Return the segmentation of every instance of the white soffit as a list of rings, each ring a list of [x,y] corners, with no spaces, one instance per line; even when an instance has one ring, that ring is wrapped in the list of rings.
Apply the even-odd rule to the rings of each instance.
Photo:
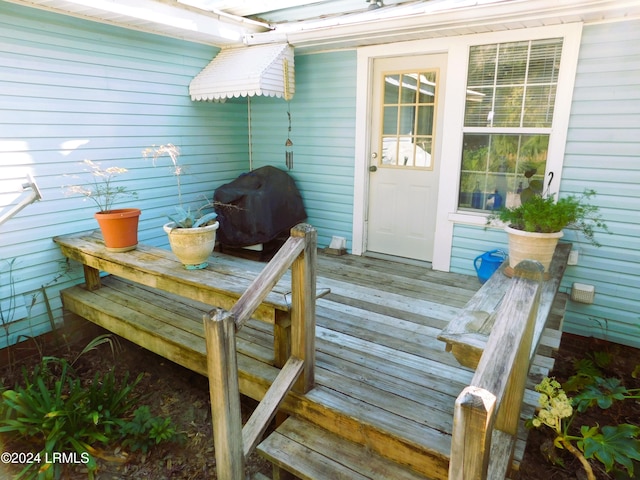
[[[294,57],[293,48],[286,43],[236,47],[225,47],[218,54],[190,83],[189,90],[192,100],[207,101],[223,101],[229,98],[245,97],[257,95],[279,97],[289,100],[295,92]]]

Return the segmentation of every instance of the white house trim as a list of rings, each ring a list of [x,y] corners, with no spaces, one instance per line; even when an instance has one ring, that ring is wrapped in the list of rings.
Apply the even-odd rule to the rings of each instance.
[[[568,124],[582,29],[582,22],[548,27],[539,27],[435,39],[422,40],[359,48],[357,52],[357,81],[355,149],[353,236],[352,253],[361,255],[366,249],[366,218],[368,195],[369,119],[372,83],[371,72],[374,59],[382,57],[437,53],[447,53],[447,76],[444,100],[445,106],[443,125],[442,146],[434,253],[432,265],[435,270],[449,271],[455,223],[484,225],[486,217],[482,214],[457,213],[458,187],[459,183],[466,82],[469,48],[474,45],[548,38],[564,38],[553,125],[549,143],[548,170],[555,173],[552,190],[557,192],[560,184]]]

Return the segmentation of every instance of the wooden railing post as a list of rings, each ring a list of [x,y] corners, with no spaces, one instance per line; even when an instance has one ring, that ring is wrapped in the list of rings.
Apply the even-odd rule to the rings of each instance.
[[[544,269],[539,263],[525,260],[516,267],[514,277],[497,313],[493,328],[470,385],[459,396],[455,404],[449,472],[449,478],[459,480],[482,480],[486,478],[504,478],[511,463],[525,386],[530,364],[530,352]]]
[[[207,355],[207,368],[209,381],[214,443],[218,480],[244,480],[244,460],[241,412],[237,368],[236,345],[235,333],[236,325],[233,315],[222,309],[217,308],[204,315],[205,336]]]
[[[294,262],[291,269],[292,281],[291,336],[291,355],[304,361],[304,370],[294,386],[294,390],[299,393],[306,393],[313,388],[315,381],[315,324],[316,269],[317,257],[317,232],[310,224],[300,224],[292,228],[291,237],[303,237],[305,241],[305,246],[303,251]]]
[[[455,401],[453,432],[452,430],[452,456],[448,480],[480,480],[486,478],[489,463],[492,431],[497,406],[496,397],[486,390],[471,386],[467,386]]]

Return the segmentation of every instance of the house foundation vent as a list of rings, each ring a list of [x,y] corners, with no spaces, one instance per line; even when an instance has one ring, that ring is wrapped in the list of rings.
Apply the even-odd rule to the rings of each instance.
[[[577,302],[587,304],[592,304],[594,300],[595,292],[595,288],[593,285],[589,285],[575,282],[577,283],[573,283],[571,293],[571,300]]]

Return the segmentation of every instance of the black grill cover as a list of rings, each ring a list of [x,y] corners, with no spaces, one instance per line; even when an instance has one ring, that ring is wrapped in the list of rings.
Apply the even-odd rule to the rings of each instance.
[[[219,241],[225,246],[240,247],[269,242],[292,227],[306,219],[306,214],[301,196],[292,178],[285,172],[273,166],[265,166],[245,174],[215,190],[214,195],[220,226],[218,232]]]

